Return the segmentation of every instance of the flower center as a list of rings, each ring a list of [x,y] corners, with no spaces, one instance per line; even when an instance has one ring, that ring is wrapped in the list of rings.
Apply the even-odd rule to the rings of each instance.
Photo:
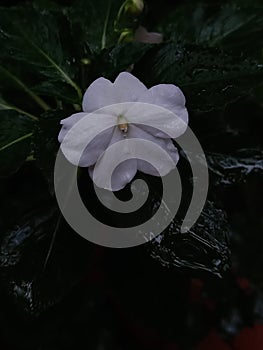
[[[117,121],[119,129],[122,133],[125,138],[127,136],[128,128],[128,121],[123,115],[119,115],[117,118]]]

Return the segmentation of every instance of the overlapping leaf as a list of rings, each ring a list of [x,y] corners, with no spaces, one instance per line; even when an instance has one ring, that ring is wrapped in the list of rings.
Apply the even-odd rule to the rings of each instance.
[[[263,174],[263,155],[261,150],[257,149],[243,149],[238,151],[233,154],[228,154],[208,153],[207,156],[208,165],[212,175],[215,179],[214,178],[214,183],[218,185],[231,185],[237,183],[246,181],[249,175],[256,174]]]
[[[19,169],[25,160],[30,154],[31,147],[30,146],[31,138],[33,134],[34,125],[34,121],[28,117],[14,110],[10,109],[6,109],[4,110],[0,110],[0,176],[7,175],[14,172]]]
[[[180,5],[169,16],[165,21],[162,28],[166,33],[167,37],[177,41],[181,41],[187,43],[192,43],[225,48],[239,53],[243,52],[249,55],[259,54],[262,47],[263,23],[263,8],[252,3],[248,4],[240,4],[232,2],[225,4],[205,4],[202,2]]]
[[[193,45],[188,46],[175,43],[168,43],[157,49],[152,49],[137,66],[139,77],[150,86],[160,83],[171,83],[179,86],[186,95],[188,105],[192,110],[199,111],[207,111],[215,109],[223,109],[226,105],[239,99],[241,96],[248,95],[252,88],[262,82],[263,74],[262,66],[256,61],[237,56],[232,56],[217,49]]]
[[[56,96],[56,91],[59,90],[56,83],[63,83],[70,86],[74,90],[76,100],[81,99],[81,91],[74,80],[77,76],[76,59],[72,54],[71,50],[66,41],[63,33],[67,32],[68,28],[66,20],[61,13],[56,13],[56,17],[52,12],[44,11],[39,12],[30,5],[11,8],[0,8],[1,24],[0,41],[2,49],[0,55],[2,63],[2,67],[6,70],[6,63],[17,66],[17,65],[24,66],[32,77],[31,80],[38,85],[42,81],[48,81],[52,90],[53,96]],[[67,40],[71,39],[68,36]]]

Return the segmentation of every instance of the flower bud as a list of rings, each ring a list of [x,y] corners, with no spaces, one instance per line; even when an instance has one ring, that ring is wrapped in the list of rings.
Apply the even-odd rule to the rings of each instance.
[[[121,32],[118,42],[121,43],[128,42],[132,42],[134,38],[134,36],[132,30],[128,29],[125,29],[125,30]]]
[[[143,0],[128,0],[126,3],[125,8],[125,12],[127,12],[134,15],[138,15],[141,14],[144,8],[144,4]]]

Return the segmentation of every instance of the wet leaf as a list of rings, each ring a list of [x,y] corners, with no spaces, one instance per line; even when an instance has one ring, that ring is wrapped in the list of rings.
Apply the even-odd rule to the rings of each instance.
[[[31,146],[30,148],[31,139],[33,134],[34,126],[34,120],[14,110],[8,109],[0,110],[0,176],[7,175],[13,173],[19,169],[26,159],[30,154]]]
[[[59,121],[73,114],[73,111],[59,110],[53,110],[55,111],[50,111],[42,115],[39,121],[36,126],[32,140],[32,144],[33,148],[35,161],[37,166],[41,171],[45,178],[49,187],[51,194],[54,190],[54,168],[56,156],[60,145],[58,141],[58,136],[61,126]]]
[[[131,28],[138,25],[137,22],[136,17],[128,18],[118,18],[119,11],[123,2],[122,0],[117,0],[113,1],[109,0],[99,0],[95,1],[89,0],[79,0],[70,8],[68,9],[67,14],[70,21],[75,28],[79,27],[82,33],[80,40],[85,40],[89,48],[92,53],[97,53],[103,49],[110,47],[117,43],[120,36],[120,31],[121,29],[119,20],[122,19],[123,23],[121,25],[123,29]]]
[[[181,227],[181,220],[176,219],[170,224],[166,230],[148,244],[148,251],[151,257],[152,257],[164,266],[169,268],[173,267],[200,272],[208,272],[220,276],[230,268],[230,251],[228,245],[228,237],[230,230],[227,220],[226,215],[222,209],[217,208],[213,202],[208,200],[198,220],[192,228],[186,233],[180,233]]]
[[[228,104],[237,100],[244,95],[248,95],[252,88],[258,85],[262,82],[263,71],[262,66],[255,61],[250,60],[240,56],[232,56],[217,49],[193,45],[184,45],[173,43],[169,43],[150,51],[137,65],[135,73],[149,86],[155,85],[161,83],[171,83],[180,87],[185,92],[188,107],[192,110],[201,112],[217,109],[224,109]]]
[[[94,76],[103,76],[109,79],[115,79],[118,74],[123,71],[129,71],[132,73],[134,65],[151,49],[152,45],[134,42],[130,42],[117,45],[107,50],[103,50],[99,55],[95,56],[92,68]]]
[[[177,41],[189,42],[199,44],[204,44],[209,46],[226,48],[237,53],[245,53],[249,56],[260,54],[260,50],[262,46],[263,24],[263,8],[251,3],[243,4],[239,4],[232,2],[224,4],[206,4],[199,2],[178,7],[175,11],[173,11],[165,21],[163,28],[166,33],[167,37]]]
[[[85,245],[79,236],[74,233],[59,219],[60,215],[56,206],[52,202],[45,207],[41,207],[30,212],[21,218],[14,227],[2,233],[1,238],[0,261],[0,274],[2,283],[6,291],[12,298],[18,309],[35,316],[42,312],[63,299],[66,295],[80,279],[88,265],[89,252],[90,248],[88,244]]]
[[[231,154],[209,153],[207,155],[207,160],[210,171],[213,177],[213,185],[230,185],[246,181],[249,175],[256,174],[263,174],[263,152],[258,149],[242,149]]]
[[[38,79],[40,74],[42,79],[47,79],[52,86],[52,90],[56,92],[56,82],[63,83],[70,86],[75,92],[75,96],[81,99],[81,91],[74,80],[76,76],[76,67],[75,63],[76,59],[72,56],[67,43],[64,39],[62,25],[64,22],[64,30],[67,34],[67,25],[66,20],[61,13],[55,16],[52,12],[35,10],[32,5],[28,4],[20,7],[0,8],[1,23],[1,27],[0,41],[2,49],[0,55],[4,61],[2,69],[6,69],[5,65],[5,61],[16,65],[24,63],[26,67],[30,66],[31,70],[30,74],[34,73]],[[14,80],[21,80],[16,75]]]

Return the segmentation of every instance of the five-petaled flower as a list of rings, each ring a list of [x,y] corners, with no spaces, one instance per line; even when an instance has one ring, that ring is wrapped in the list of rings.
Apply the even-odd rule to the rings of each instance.
[[[85,93],[82,106],[84,112],[77,113],[61,121],[62,127],[58,137],[60,142],[65,143],[61,150],[70,161],[81,167],[88,167],[91,178],[100,187],[109,189],[98,175],[107,173],[109,158],[106,162],[103,155],[106,149],[116,142],[132,139],[141,139],[153,142],[166,151],[176,164],[179,158],[178,152],[171,139],[171,133],[173,138],[179,136],[186,131],[188,120],[188,114],[185,104],[185,98],[182,92],[177,86],[170,84],[160,84],[149,89],[133,75],[126,72],[121,72],[113,83],[102,77],[94,81],[88,88]],[[122,142],[115,157],[119,156],[122,152],[126,152],[128,158],[116,167],[113,173],[110,190],[116,191],[121,189],[132,180],[138,170],[144,173],[156,176],[161,175],[150,163],[129,156],[128,152],[132,155],[132,150],[126,149]],[[74,137],[65,142],[68,132],[85,117],[85,122]],[[81,156],[74,162],[74,155],[78,153],[79,143],[89,140]],[[163,176],[172,170],[171,165],[162,165],[163,159],[158,159]],[[95,164],[97,179],[93,178]]]

